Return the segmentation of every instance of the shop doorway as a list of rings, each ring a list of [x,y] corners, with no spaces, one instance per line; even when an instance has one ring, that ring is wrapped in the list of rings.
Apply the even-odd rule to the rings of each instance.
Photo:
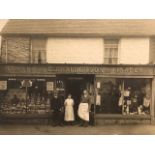
[[[66,89],[65,96],[67,97],[68,94],[71,94],[73,99],[74,99],[76,105],[78,105],[78,104],[80,101],[81,95],[84,89],[86,89],[86,84],[84,80],[82,79],[84,78],[68,78],[66,81]]]
[[[78,120],[77,114],[78,106],[80,102],[81,98],[81,96],[84,90],[86,90],[92,95],[94,95],[94,77],[96,76],[92,75],[59,75],[59,77],[58,78],[64,81],[64,85],[65,89],[64,94],[65,98],[67,98],[68,94],[71,94],[73,99],[74,99],[75,104],[74,107],[75,112],[76,120]]]

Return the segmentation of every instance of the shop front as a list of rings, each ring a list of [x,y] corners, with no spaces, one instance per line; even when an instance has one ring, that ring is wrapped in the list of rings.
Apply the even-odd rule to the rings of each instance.
[[[77,113],[78,105],[79,105],[82,92],[86,89],[89,93],[92,99],[92,113],[94,113],[95,121],[97,125],[109,123],[147,123],[154,123],[154,84],[155,86],[154,77],[154,66],[144,66],[138,65],[134,66],[128,65],[124,66],[124,65],[113,66],[109,65],[69,65],[51,64],[29,65],[23,64],[19,66],[18,64],[4,64],[0,66],[0,71],[1,75],[0,80],[0,106],[1,118],[35,118],[40,118],[49,119],[51,116],[51,98],[56,90],[61,97],[63,102],[67,95],[71,93],[75,103],[75,113]],[[76,118],[78,120],[77,115]]]

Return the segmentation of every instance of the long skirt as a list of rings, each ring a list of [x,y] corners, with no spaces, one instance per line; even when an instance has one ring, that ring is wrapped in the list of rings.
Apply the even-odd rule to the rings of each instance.
[[[74,121],[75,120],[74,115],[74,111],[73,106],[69,105],[68,104],[65,108],[65,121]]]
[[[78,115],[81,119],[85,121],[89,121],[89,110],[88,103],[80,103],[78,109]]]

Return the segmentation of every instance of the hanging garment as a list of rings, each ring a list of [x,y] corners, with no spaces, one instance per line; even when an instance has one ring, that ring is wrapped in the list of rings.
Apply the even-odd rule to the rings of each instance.
[[[151,102],[149,98],[148,100],[145,96],[143,103],[144,108],[145,107],[149,107],[150,106],[150,102]]]

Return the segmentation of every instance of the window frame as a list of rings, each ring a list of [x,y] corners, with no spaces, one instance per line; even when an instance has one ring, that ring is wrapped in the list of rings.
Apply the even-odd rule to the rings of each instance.
[[[115,65],[119,64],[120,56],[120,39],[118,38],[104,38],[103,41],[104,47],[103,48],[104,52],[103,50],[104,54],[102,55],[104,55],[103,62],[105,64],[113,64],[111,65],[115,64]],[[114,52],[117,52],[117,56],[113,56],[111,49],[112,51],[112,49],[116,49],[118,50]],[[115,44],[113,43],[108,43],[107,45],[106,41],[117,41],[117,45],[115,42]],[[109,49],[110,51],[110,53],[106,54],[107,50],[105,49]],[[116,62],[113,63],[113,62],[114,58]],[[111,47],[112,44],[113,47]]]

